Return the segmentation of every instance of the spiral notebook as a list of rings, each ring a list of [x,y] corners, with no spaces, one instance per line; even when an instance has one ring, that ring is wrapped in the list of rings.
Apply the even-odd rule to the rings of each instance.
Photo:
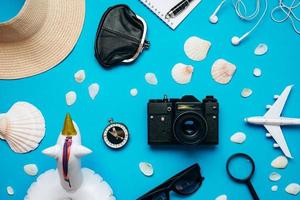
[[[169,19],[165,19],[165,15],[176,5],[183,0],[139,0],[154,13],[164,22],[171,28],[174,30],[189,14],[200,2],[202,0],[195,0],[191,2],[191,3],[184,11],[174,18]]]

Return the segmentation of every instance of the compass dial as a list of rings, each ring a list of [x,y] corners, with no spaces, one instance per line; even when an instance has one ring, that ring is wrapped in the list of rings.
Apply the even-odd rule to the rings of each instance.
[[[103,133],[103,139],[106,145],[111,148],[115,149],[119,149],[125,146],[128,141],[129,137],[129,133],[127,128],[124,124],[120,123],[110,123],[105,129]]]

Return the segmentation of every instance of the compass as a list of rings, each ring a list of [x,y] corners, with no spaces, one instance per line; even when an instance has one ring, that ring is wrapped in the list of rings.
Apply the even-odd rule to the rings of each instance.
[[[127,143],[129,139],[129,132],[126,126],[122,123],[114,122],[111,118],[109,121],[109,125],[104,129],[103,134],[103,139],[105,144],[109,147],[113,149],[119,149],[125,146]]]

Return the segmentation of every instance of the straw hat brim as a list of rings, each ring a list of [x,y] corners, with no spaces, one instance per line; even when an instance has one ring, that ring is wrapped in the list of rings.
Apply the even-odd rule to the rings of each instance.
[[[85,0],[47,0],[48,2],[47,15],[44,23],[40,30],[30,37],[21,41],[0,43],[0,79],[17,79],[36,75],[46,71],[54,67],[67,57],[74,47],[80,35],[84,23],[85,13]]]

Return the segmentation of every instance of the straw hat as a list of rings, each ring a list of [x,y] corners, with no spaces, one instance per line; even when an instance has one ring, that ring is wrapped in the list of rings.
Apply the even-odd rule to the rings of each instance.
[[[0,79],[17,79],[32,76],[47,71],[65,59],[74,47],[80,35],[83,26],[85,14],[85,0],[26,0],[24,5],[18,15],[9,21],[0,24]]]

